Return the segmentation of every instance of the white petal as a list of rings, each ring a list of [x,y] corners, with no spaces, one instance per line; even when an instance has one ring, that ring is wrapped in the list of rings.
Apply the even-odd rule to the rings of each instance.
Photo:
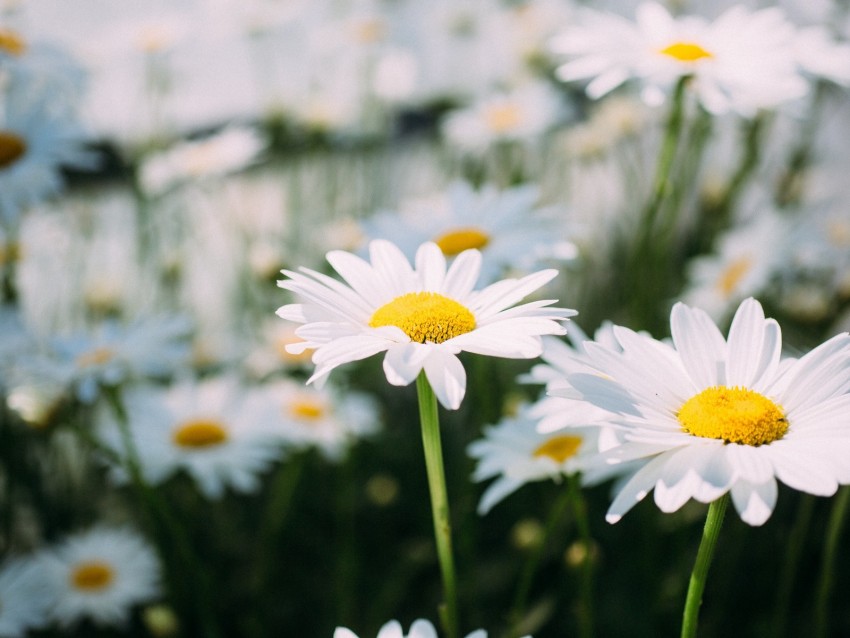
[[[376,285],[376,278],[374,270],[368,262],[353,254],[343,251],[331,251],[326,256],[327,261],[354,290],[376,308],[386,302],[386,292],[380,290]]]
[[[679,301],[673,308],[671,314],[671,332],[677,350],[681,356],[683,364],[690,376],[699,388],[725,384],[725,373],[724,366],[727,348],[723,336],[707,314],[702,310],[689,307]]]
[[[741,445],[732,443],[725,446],[724,449],[727,459],[741,479],[754,484],[762,484],[773,478],[774,472],[772,464],[764,449],[747,445]]]
[[[438,638],[436,630],[432,624],[429,621],[421,619],[417,619],[412,624],[407,638]]]
[[[416,271],[420,278],[424,290],[435,291],[442,290],[444,280],[446,276],[446,262],[444,254],[436,244],[432,242],[425,242],[418,248],[415,259]]]
[[[763,484],[754,484],[743,480],[736,482],[731,491],[733,503],[742,520],[752,526],[759,526],[766,522],[772,513],[777,499],[777,485],[775,480],[772,478]]]
[[[390,346],[392,342],[382,337],[374,337],[367,335],[358,335],[350,337],[344,337],[324,345],[317,349],[314,353],[312,359],[317,366],[316,370],[307,383],[311,383],[325,376],[338,366],[346,363],[363,359],[378,353]]]
[[[376,638],[404,638],[403,629],[400,623],[395,620],[391,620],[381,627]]]
[[[792,442],[779,440],[769,445],[767,451],[770,455],[770,459],[774,467],[776,477],[785,484],[797,490],[821,496],[831,496],[838,488],[837,472],[833,471],[826,459],[814,454],[807,454],[802,452],[799,446]]]
[[[425,374],[439,402],[447,409],[454,410],[459,407],[465,394],[466,382],[466,374],[462,364],[456,356],[444,348],[433,348],[424,364]]]
[[[429,355],[430,348],[419,343],[411,342],[410,343],[394,345],[387,350],[383,363],[384,372],[389,383],[396,386],[405,386],[414,381],[423,367],[425,360]]]
[[[477,508],[477,513],[482,516],[487,514],[493,506],[518,489],[523,484],[521,481],[505,477],[501,477],[492,483],[483,494]]]
[[[470,294],[476,284],[481,268],[481,253],[476,250],[468,250],[463,252],[454,259],[443,281],[442,293],[456,300],[462,300]]]
[[[617,523],[625,513],[646,496],[660,478],[663,467],[667,460],[667,454],[661,454],[650,461],[640,469],[620,488],[619,492],[609,508],[605,518],[610,523]]]
[[[346,628],[341,627],[337,627],[334,632],[333,638],[359,638],[352,631]]]
[[[769,378],[778,364],[781,350],[781,334],[778,324],[772,320],[766,320],[761,305],[755,300],[750,298],[742,302],[735,314],[729,332],[726,371],[726,385],[753,388],[764,377]]]

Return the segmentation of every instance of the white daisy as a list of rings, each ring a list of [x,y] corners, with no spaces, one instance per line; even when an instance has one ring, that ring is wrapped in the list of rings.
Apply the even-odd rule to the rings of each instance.
[[[223,377],[194,382],[185,381],[164,389],[145,387],[132,388],[123,395],[124,405],[144,476],[152,484],[163,482],[178,470],[184,470],[194,479],[202,493],[209,499],[221,498],[227,486],[241,493],[255,491],[260,485],[258,476],[280,457],[279,440],[274,434],[269,416],[274,406],[249,394],[233,378]],[[100,436],[106,445],[120,454],[125,450],[112,412],[104,409],[100,414]],[[127,478],[122,469],[116,467],[112,477],[120,482]]]
[[[651,103],[659,103],[681,77],[690,77],[689,89],[695,92],[704,108],[714,113],[733,111],[749,116],[761,108],[771,108],[805,94],[809,85],[801,74],[794,54],[797,32],[778,7],[752,11],[739,5],[732,7],[712,22],[697,16],[673,17],[660,3],[644,2],[637,7],[635,23],[616,15],[587,10],[580,20],[553,41],[553,50],[572,58],[556,70],[560,79],[567,81],[590,79],[587,95],[595,100],[631,79],[639,80],[643,86],[645,99]]]
[[[839,334],[801,358],[780,360],[781,336],[777,322],[765,318],[759,302],[749,298],[739,305],[726,340],[705,312],[677,303],[671,312],[672,346],[618,326],[613,329],[623,353],[594,344],[585,344],[597,374],[571,374],[566,378],[587,400],[611,412],[626,441],[600,459],[607,464],[641,459],[643,466],[622,484],[606,518],[614,523],[654,488],[655,502],[663,512],[675,511],[691,498],[708,503],[729,492],[742,519],[753,526],[763,524],[772,513],[777,496],[777,479],[797,490],[824,496],[832,495],[840,484],[850,483],[850,428],[846,417],[850,404],[850,334]]]
[[[567,239],[569,233],[564,220],[564,211],[538,207],[539,191],[535,186],[527,185],[501,190],[489,185],[477,190],[465,182],[454,182],[445,192],[426,199],[409,202],[400,213],[386,211],[362,222],[364,234],[368,239],[386,239],[396,244],[409,258],[413,258],[418,247],[426,241],[434,241],[448,258],[453,258],[465,250],[474,248],[482,253],[481,281],[491,283],[507,272],[528,272],[547,259],[571,259],[577,255],[577,247]]]
[[[87,617],[99,625],[122,625],[126,623],[134,606],[160,597],[160,565],[152,548],[138,533],[130,529],[100,526],[70,537],[54,548],[44,551],[40,558],[53,602],[49,613],[53,620],[66,627]]]
[[[47,623],[51,599],[45,593],[44,575],[37,562],[26,558],[16,558],[6,561],[0,568],[0,636],[11,638],[22,636],[30,629],[40,627]]]
[[[409,632],[405,634],[402,626],[398,621],[394,620],[388,622],[381,627],[376,638],[438,638],[438,635],[433,625],[428,620],[418,619],[411,624]],[[359,638],[349,628],[337,627],[332,638]],[[468,638],[487,638],[487,632],[483,630],[477,630],[465,636]],[[527,636],[523,638],[531,638]]]
[[[478,506],[478,513],[484,515],[496,504],[525,484],[534,481],[549,479],[559,481],[562,476],[575,474],[582,469],[581,457],[597,451],[596,440],[599,430],[595,428],[571,428],[568,432],[542,433],[537,430],[538,420],[525,407],[517,416],[504,418],[499,424],[485,428],[484,437],[472,442],[467,449],[467,453],[478,462],[472,477],[476,482],[498,477],[484,492]]]
[[[326,386],[320,389],[306,387],[302,384],[288,379],[266,385],[267,398],[278,410],[276,415],[281,424],[278,434],[286,445],[299,449],[316,447],[329,459],[338,461],[349,446],[359,438],[377,432],[380,424],[377,407],[371,398],[361,393],[351,391],[343,393],[334,391]]]
[[[286,347],[295,353],[314,347],[313,361],[317,367],[308,383],[323,379],[337,366],[385,351],[384,372],[392,385],[409,385],[423,370],[440,403],[448,409],[458,409],[466,391],[466,373],[457,355],[462,351],[509,358],[534,358],[542,351],[540,335],[565,333],[559,321],[575,314],[573,310],[551,307],[553,300],[537,301],[510,307],[545,284],[557,274],[554,270],[541,271],[519,279],[505,279],[478,291],[473,290],[480,270],[481,253],[474,249],[460,253],[447,271],[445,257],[437,245],[428,241],[417,250],[414,269],[399,249],[388,241],[376,240],[370,243],[370,262],[344,251],[331,251],[326,258],[348,285],[303,267],[300,273],[283,271],[288,278],[279,282],[279,286],[299,294],[307,303],[285,305],[277,311],[282,318],[304,324],[296,332],[305,342]]]

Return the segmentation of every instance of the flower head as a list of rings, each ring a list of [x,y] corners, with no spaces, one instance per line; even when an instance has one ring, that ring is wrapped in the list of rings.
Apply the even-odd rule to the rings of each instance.
[[[46,624],[51,603],[50,597],[45,596],[43,572],[36,561],[28,558],[17,558],[6,561],[0,568],[0,636],[15,638],[25,635],[28,629],[40,627]]]
[[[394,620],[388,622],[381,627],[376,638],[439,638],[436,630],[430,621],[418,619],[411,624],[409,632],[405,634],[402,626],[398,621]],[[359,638],[351,630],[341,627],[337,627],[332,638]],[[477,630],[465,636],[468,638],[487,638],[487,632],[483,630]],[[527,636],[524,638],[531,638]]]
[[[462,351],[508,358],[534,358],[542,352],[540,335],[565,333],[559,321],[575,314],[573,310],[551,307],[552,299],[510,307],[555,277],[555,270],[541,271],[519,279],[506,279],[478,291],[473,290],[481,267],[481,255],[476,249],[462,252],[447,270],[445,257],[437,244],[426,242],[417,251],[414,268],[394,244],[380,239],[370,243],[370,262],[344,251],[331,251],[326,258],[349,285],[303,267],[300,273],[283,271],[288,278],[278,284],[300,295],[307,302],[285,305],[277,311],[282,318],[305,324],[296,331],[303,342],[286,346],[291,353],[313,347],[316,370],[307,383],[323,379],[339,365],[385,352],[383,370],[392,385],[409,385],[423,370],[439,401],[450,410],[458,408],[465,394],[466,374],[457,355]]]
[[[770,518],[777,496],[777,479],[793,488],[817,495],[832,495],[840,484],[850,483],[850,430],[846,417],[850,404],[850,334],[839,334],[801,358],[780,360],[781,338],[778,323],[765,317],[760,303],[749,298],[738,307],[726,340],[705,312],[678,303],[671,313],[672,346],[621,327],[613,328],[622,353],[593,343],[585,344],[586,354],[597,372],[568,374],[567,381],[589,401],[611,413],[613,426],[620,430],[624,442],[599,458],[604,465],[639,460],[643,463],[621,487],[609,510],[608,521],[615,522],[654,488],[655,502],[663,512],[675,511],[691,498],[710,503],[728,491],[743,521],[758,526]]]

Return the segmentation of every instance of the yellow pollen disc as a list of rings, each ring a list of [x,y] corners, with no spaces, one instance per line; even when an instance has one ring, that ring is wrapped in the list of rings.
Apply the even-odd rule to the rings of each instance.
[[[780,406],[761,394],[746,388],[738,387],[713,386],[690,398],[679,410],[677,417],[684,431],[699,437],[720,439],[728,443],[736,443],[753,446],[760,446],[782,438],[788,429],[788,423]]]
[[[20,159],[27,152],[27,146],[25,140],[11,131],[5,130],[0,130],[0,169],[6,168],[12,165]]]
[[[3,51],[11,55],[18,56],[24,53],[27,47],[26,42],[16,32],[6,29],[0,29],[0,51]]]
[[[659,52],[682,62],[694,62],[701,59],[714,57],[712,53],[708,52],[704,48],[697,44],[692,42],[676,42],[666,47]]]
[[[562,463],[571,457],[575,455],[582,442],[582,438],[577,436],[562,435],[551,438],[546,441],[534,450],[533,457],[548,457],[558,463]]]
[[[354,32],[355,40],[362,44],[372,44],[380,41],[386,36],[386,26],[383,21],[376,19],[365,20],[355,25]]]
[[[114,353],[111,349],[104,347],[100,347],[80,355],[76,359],[76,365],[81,368],[106,364],[114,357]]]
[[[485,115],[485,121],[488,128],[492,131],[498,133],[505,133],[517,128],[521,122],[521,111],[518,106],[511,104],[504,104],[489,108]]]
[[[108,564],[98,561],[91,561],[78,564],[73,570],[70,577],[73,588],[87,592],[94,592],[103,590],[111,584],[114,579],[114,573],[112,568]]]
[[[16,242],[9,242],[4,244],[0,244],[0,265],[15,263],[20,261],[22,257],[22,249],[20,244]]]
[[[441,235],[434,240],[445,256],[455,256],[468,249],[480,249],[485,247],[490,241],[489,235],[479,229],[471,227],[454,229]]]
[[[192,449],[200,449],[217,446],[228,440],[228,432],[221,423],[210,419],[196,419],[184,422],[174,431],[172,436],[174,443],[181,447]]]
[[[323,403],[317,400],[305,397],[294,401],[289,406],[289,411],[291,415],[297,419],[307,421],[316,421],[325,415],[325,407]]]
[[[753,260],[748,257],[741,257],[731,262],[723,271],[717,281],[716,285],[718,289],[724,297],[729,297],[734,293],[744,276],[749,272],[753,265]]]
[[[400,296],[376,310],[369,322],[369,327],[395,326],[404,331],[413,341],[421,343],[440,343],[475,329],[476,323],[473,314],[461,304],[440,294],[431,292],[414,292]]]

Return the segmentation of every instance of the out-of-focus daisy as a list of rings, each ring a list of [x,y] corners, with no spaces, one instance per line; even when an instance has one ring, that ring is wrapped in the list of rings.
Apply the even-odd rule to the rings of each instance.
[[[671,312],[672,346],[620,327],[613,328],[623,353],[588,343],[585,350],[598,373],[569,374],[568,381],[590,402],[611,412],[615,426],[621,429],[625,442],[602,457],[602,463],[642,460],[642,465],[621,487],[608,512],[608,522],[615,522],[653,489],[655,502],[663,512],[674,512],[691,498],[708,503],[729,492],[742,519],[751,525],[762,525],[772,513],[777,497],[777,479],[797,490],[828,497],[850,480],[850,431],[846,416],[850,403],[850,334],[839,334],[799,359],[780,360],[781,336],[777,322],[765,318],[759,302],[749,298],[739,305],[726,340],[705,312],[678,303]]]
[[[845,86],[850,85],[850,44],[843,42],[836,42],[832,37],[827,29],[817,26],[812,26],[800,30],[795,41],[795,54],[799,65],[805,73],[820,77]]]
[[[40,559],[51,594],[52,604],[49,612],[53,620],[67,627],[86,617],[99,625],[121,626],[126,623],[134,606],[157,598],[160,594],[160,565],[152,547],[136,532],[128,528],[99,526],[67,538],[55,548],[45,550]]]
[[[380,425],[377,407],[371,398],[359,392],[337,392],[326,386],[320,389],[305,386],[299,382],[284,380],[266,385],[267,400],[278,410],[276,416],[280,425],[277,433],[286,446],[298,449],[315,447],[331,460],[338,460],[350,445],[359,438],[376,432]]]
[[[465,108],[453,112],[447,116],[442,126],[443,135],[448,142],[463,150],[481,152],[498,142],[534,142],[563,119],[565,108],[558,96],[546,83],[541,82],[521,86],[510,91],[499,92],[484,96]]]
[[[525,484],[534,481],[549,479],[558,481],[565,475],[572,475],[582,470],[581,457],[597,451],[596,441],[598,430],[594,428],[573,428],[555,433],[542,433],[537,430],[538,420],[532,416],[526,408],[514,417],[506,417],[499,424],[485,428],[484,436],[468,445],[467,453],[478,462],[472,477],[476,482],[498,477],[485,491],[478,506],[478,513],[484,515],[496,504]]]
[[[465,182],[455,182],[445,193],[428,199],[410,202],[402,213],[384,212],[362,222],[365,237],[372,239],[385,239],[393,242],[411,259],[422,242],[433,241],[447,258],[453,258],[468,249],[477,249],[482,253],[481,278],[483,283],[492,282],[507,273],[528,272],[545,260],[564,260],[576,257],[577,247],[569,240],[563,212],[559,215],[553,208],[538,208],[539,191],[535,186],[527,185],[501,191],[490,185],[477,191]]]
[[[184,181],[215,177],[239,171],[254,163],[265,148],[267,143],[254,128],[233,126],[225,129],[206,138],[182,142],[167,150],[149,157],[144,160],[139,169],[139,181],[143,190],[150,195],[157,195]]]
[[[376,638],[439,638],[433,624],[426,620],[419,619],[414,621],[411,625],[408,633],[405,633],[402,626],[398,621],[394,620],[388,622],[381,627]],[[337,627],[332,638],[359,638],[349,628]],[[487,632],[483,630],[477,630],[465,636],[468,638],[487,638]],[[523,638],[531,638],[527,636]]]
[[[6,561],[0,568],[0,636],[15,638],[22,636],[30,629],[41,627],[47,623],[49,609],[51,605],[51,598],[46,595],[44,574],[37,563],[28,558],[17,558]]]
[[[636,9],[636,22],[631,22],[614,14],[587,10],[577,22],[553,40],[553,49],[571,58],[556,71],[563,81],[591,80],[587,87],[587,95],[595,100],[632,78],[641,81],[645,99],[651,103],[659,103],[681,77],[690,77],[689,89],[695,92],[704,108],[714,113],[733,111],[749,116],[761,108],[771,108],[805,94],[808,84],[800,74],[793,50],[797,31],[778,7],[752,11],[738,4],[711,22],[697,16],[673,17],[660,3],[644,2]]]
[[[8,225],[14,224],[21,213],[27,208],[59,192],[63,186],[61,166],[93,167],[96,163],[94,156],[84,148],[84,135],[76,123],[64,114],[55,113],[47,96],[34,99],[7,99],[0,121],[0,221]]]
[[[163,389],[148,387],[131,388],[122,397],[144,477],[152,484],[161,483],[181,468],[190,475],[207,498],[220,499],[226,487],[242,492],[252,492],[259,487],[258,475],[269,467],[280,456],[279,439],[275,436],[269,416],[274,406],[265,401],[258,401],[233,378],[221,377],[194,382],[184,381]],[[123,454],[123,445],[119,428],[111,411],[103,410],[100,419],[100,438],[113,450]],[[116,467],[114,477],[120,481],[127,479],[122,470]]]
[[[331,251],[326,258],[348,285],[304,267],[300,273],[283,271],[287,278],[278,285],[303,297],[306,303],[288,304],[277,311],[282,318],[304,324],[296,332],[305,342],[286,347],[295,353],[314,347],[313,362],[318,366],[307,383],[323,379],[337,366],[384,352],[384,373],[392,385],[410,385],[423,370],[440,403],[451,410],[459,407],[466,390],[466,373],[457,355],[462,351],[508,358],[533,358],[541,353],[541,334],[564,334],[559,321],[575,314],[573,310],[551,307],[553,300],[536,301],[511,307],[552,279],[558,273],[547,269],[519,279],[505,279],[478,291],[473,290],[480,271],[481,253],[474,249],[460,253],[447,271],[445,257],[437,245],[428,241],[417,250],[414,268],[396,245],[379,239],[370,243],[370,262],[344,251]]]
[[[752,222],[733,228],[719,238],[716,254],[697,257],[689,264],[688,271],[689,284],[683,295],[683,300],[690,305],[700,307],[718,322],[725,317],[746,297],[760,293],[792,249],[789,243],[791,238],[787,222],[772,213],[764,213]]]
[[[115,386],[130,378],[153,378],[166,376],[188,361],[189,354],[188,341],[191,325],[184,316],[169,317],[154,317],[123,325],[115,321],[105,321],[90,332],[55,338],[52,344],[56,360],[41,362],[39,366],[50,367],[51,371],[44,371],[49,375],[63,380],[73,387],[78,399],[89,404],[96,398],[102,385]]]

